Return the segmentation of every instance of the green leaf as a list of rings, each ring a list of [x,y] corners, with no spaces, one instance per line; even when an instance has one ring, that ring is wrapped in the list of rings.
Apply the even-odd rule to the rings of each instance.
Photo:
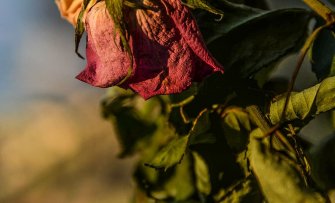
[[[215,16],[212,15],[206,12],[199,11],[195,13],[199,27],[202,33],[207,44],[222,36],[226,34],[233,29],[264,13],[264,11],[249,7],[239,4],[234,4],[223,0],[210,2],[217,8],[218,8],[224,12],[224,18],[220,21],[215,20]]]
[[[215,57],[224,65],[226,73],[231,77],[248,78],[252,76],[263,68],[272,67],[271,65],[287,56],[287,55],[296,51],[302,44],[307,35],[308,25],[310,13],[302,9],[284,9],[282,10],[278,10],[266,12],[261,15],[256,15],[245,22],[235,27],[209,43],[208,47]],[[224,22],[220,25],[224,27]]]
[[[324,29],[320,33],[314,42],[311,51],[311,59],[312,69],[313,71],[316,75],[319,80],[321,80],[327,77],[335,75],[335,67],[334,63],[335,49],[335,41],[334,34],[332,31]]]
[[[205,195],[209,195],[211,192],[211,186],[209,170],[207,164],[203,158],[202,159],[201,155],[196,152],[192,152],[193,157],[194,161],[194,167],[196,182],[196,186],[199,192]]]
[[[225,110],[222,115],[223,127],[224,134],[226,139],[228,143],[231,148],[237,151],[240,151],[245,150],[249,139],[247,135],[248,134],[247,132],[251,130],[251,125],[248,113],[241,108],[237,107],[232,107],[225,109]]]
[[[183,137],[175,139],[169,143],[154,156],[153,160],[148,163],[145,164],[148,166],[157,169],[164,169],[166,170],[171,167],[181,162],[182,159],[187,149],[188,144],[189,136],[183,136]]]
[[[179,108],[172,108],[169,113],[169,119],[168,117],[169,125],[171,125],[176,131],[176,133],[181,134],[187,134],[190,130],[192,126],[192,124],[188,118],[185,118],[185,115],[182,108],[181,107]]]
[[[249,131],[251,130],[251,126],[249,117],[248,113],[241,108],[237,107],[231,107],[227,109],[226,109],[224,113],[223,114],[223,119],[225,124],[229,127],[237,131],[241,131],[242,129],[242,128],[247,130]]]
[[[146,163],[147,166],[152,167],[158,169],[162,169],[166,170],[171,167],[181,162],[181,161],[189,146],[190,145],[198,144],[203,143],[212,143],[214,138],[207,132],[210,128],[209,117],[209,113],[207,110],[203,110],[199,115],[194,122],[193,126],[188,135],[178,137],[173,140],[160,150],[154,157],[150,162]]]
[[[214,135],[210,132],[211,128],[210,113],[208,110],[203,110],[205,111],[201,112],[195,122],[193,127],[190,132],[190,136],[189,145],[202,144],[207,143],[212,144],[210,143],[215,143],[216,139]]]
[[[269,9],[268,2],[269,1],[263,0],[247,0],[245,3],[246,5],[257,8],[264,9]]]
[[[101,101],[102,113],[104,118],[111,121],[117,133],[117,136],[121,146],[121,151],[119,156],[122,157],[128,156],[133,154],[137,151],[142,151],[148,148],[148,146],[151,142],[155,142],[156,147],[160,147],[159,142],[153,140],[153,137],[157,137],[159,133],[170,133],[174,132],[166,125],[166,119],[163,110],[164,107],[158,97],[145,101],[137,95],[125,92],[118,95],[113,94]],[[154,139],[160,139],[162,143],[164,139],[160,138],[156,138]],[[172,135],[164,135],[167,138]]]
[[[223,203],[254,203],[263,202],[263,199],[261,194],[258,188],[256,181],[252,176],[248,176],[248,177],[244,179],[239,181],[230,187],[226,189],[221,190],[218,194],[215,195],[215,198],[216,202]]]
[[[141,189],[146,191],[147,195],[158,202],[182,202],[187,200],[194,194],[196,189],[194,183],[194,179],[192,171],[192,161],[190,156],[185,155],[183,162],[170,169],[166,171],[156,170],[145,166],[140,162],[135,172],[135,179],[137,183]]]
[[[195,190],[194,182],[192,174],[190,171],[192,170],[191,162],[189,157],[185,157],[185,160],[180,164],[176,166],[174,173],[165,183],[162,187],[162,188],[166,194],[166,197],[173,197],[174,200],[179,201],[188,199],[194,192]],[[156,193],[157,194],[160,194],[159,190],[157,191],[153,191],[153,196],[157,197]]]
[[[83,59],[85,58],[79,53],[78,48],[79,50],[79,45],[83,34],[85,30],[84,24],[83,22],[83,18],[84,14],[86,11],[88,6],[91,2],[94,3],[94,0],[84,0],[82,9],[81,10],[78,16],[78,17],[75,30],[75,51],[78,56]]]
[[[309,119],[309,117],[320,113],[328,111],[335,108],[335,77],[329,77],[324,80],[320,83],[316,85],[301,92],[292,92],[287,109],[285,116],[285,121],[300,120],[304,120]],[[271,103],[269,113],[269,118],[273,124],[278,123],[280,119],[285,101],[285,96],[282,96],[280,99]]]
[[[262,131],[258,129],[252,132],[249,145],[250,155],[249,159],[252,170],[257,179],[263,193],[268,202],[275,203],[284,203],[282,202],[299,203],[301,202],[310,203],[326,202],[326,200],[319,194],[306,186],[304,177],[300,173],[298,164],[294,163],[291,159],[287,158],[285,155],[274,150],[271,147],[269,143],[269,138],[261,140],[256,138],[262,135]]]
[[[218,73],[214,73],[208,77],[198,85],[197,92],[193,97],[192,101],[187,104],[183,106],[183,110],[188,117],[192,118],[196,118],[201,111],[206,108],[211,108],[213,105],[225,103],[229,97],[233,96],[234,92],[233,91],[236,86],[232,85],[231,80],[224,74]]]
[[[223,188],[226,188],[232,185],[237,181],[244,177],[244,170],[237,159],[237,154],[231,148],[228,144],[222,130],[222,124],[221,117],[218,115],[213,113],[211,116],[211,130],[216,138],[216,142],[212,144],[207,144],[193,145],[191,148],[192,152],[194,151],[198,153],[206,163],[209,172],[209,176],[211,184],[211,195],[207,197],[212,199],[212,194]]]
[[[268,9],[268,4],[266,0],[226,0],[233,3],[242,4],[256,8],[264,9]]]
[[[193,83],[189,88],[185,90],[180,93],[174,94],[169,95],[170,102],[172,106],[177,106],[177,104],[179,104],[178,106],[183,106],[185,100],[189,100],[188,99],[196,94],[198,90],[198,85],[195,83]]]
[[[328,111],[334,108],[335,108],[335,76],[333,77],[327,78],[321,82],[319,88],[318,93],[316,97],[316,102],[315,104],[317,109],[316,114],[320,114],[319,113]]]

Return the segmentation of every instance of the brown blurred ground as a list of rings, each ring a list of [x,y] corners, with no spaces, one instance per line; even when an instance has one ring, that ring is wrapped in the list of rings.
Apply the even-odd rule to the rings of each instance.
[[[57,203],[72,203],[113,202],[118,203],[129,202],[132,192],[130,160],[120,160],[116,158],[117,150],[117,144],[110,124],[100,118],[98,106],[99,96],[91,93],[87,94],[82,92],[63,101],[55,101],[43,99],[31,101],[23,107],[8,117],[0,119],[1,123],[0,128],[1,137],[0,144],[0,180],[1,184],[0,203],[34,203],[38,202]]]
[[[0,176],[0,203],[87,203],[102,202],[122,203],[129,202],[132,193],[131,172],[131,160],[120,160],[116,158],[118,147],[111,125],[100,117],[99,102],[105,91],[91,87],[74,79],[75,75],[79,73],[84,67],[85,61],[78,58],[74,52],[74,46],[73,27],[61,19],[53,0],[47,1],[33,0],[23,1],[5,1],[1,3],[0,10]]]

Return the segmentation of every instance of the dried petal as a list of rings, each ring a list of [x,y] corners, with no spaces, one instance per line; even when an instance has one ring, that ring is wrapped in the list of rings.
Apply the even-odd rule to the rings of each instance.
[[[104,2],[98,2],[87,15],[86,22],[86,31],[88,36],[87,49],[86,47],[87,64],[86,69],[77,76],[78,79],[97,87],[109,87],[118,84],[121,80],[127,76],[128,69],[131,65],[131,61],[128,54],[124,51],[122,51],[120,35],[115,32],[115,24],[109,14]]]
[[[118,84],[127,74],[129,69],[132,68],[132,76],[119,86],[126,88],[131,88],[146,99],[159,94],[169,94],[178,93],[189,87],[193,81],[201,81],[205,76],[218,71],[223,72],[222,68],[210,54],[205,45],[196,23],[191,13],[188,8],[181,4],[180,0],[147,0],[143,3],[152,9],[146,10],[141,9],[133,10],[125,10],[125,19],[127,26],[128,42],[132,51],[133,65],[131,68],[131,61],[128,54],[122,49],[120,35],[115,32],[115,25],[108,13],[104,2],[100,2],[93,7],[87,16],[86,27],[88,35],[87,58],[88,63],[86,68],[77,78],[92,85],[102,87],[109,87]]]

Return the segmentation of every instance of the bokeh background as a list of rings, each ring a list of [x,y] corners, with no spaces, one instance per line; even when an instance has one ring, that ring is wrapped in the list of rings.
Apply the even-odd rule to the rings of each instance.
[[[78,58],[74,52],[74,31],[71,25],[60,18],[57,8],[53,0],[25,0],[21,1],[1,1],[0,12],[0,203],[34,203],[38,202],[55,203],[76,202],[81,203],[106,202],[121,203],[130,201],[132,190],[130,160],[121,160],[117,158],[118,147],[111,125],[100,117],[99,102],[104,95],[105,90],[90,87],[74,78],[85,65],[85,61]]]
[[[23,0],[21,1],[1,1],[0,10],[0,203],[34,203],[38,202],[55,203],[105,203],[122,203],[129,202],[133,189],[133,184],[131,180],[131,165],[134,160],[126,159],[121,160],[117,158],[118,146],[111,124],[100,118],[99,102],[104,95],[105,90],[91,87],[73,78],[85,66],[85,61],[78,58],[74,52],[74,31],[71,25],[60,18],[57,8],[53,0]],[[309,140],[315,143],[321,141],[320,137],[314,137],[315,133],[322,135],[329,135],[332,130],[327,116],[321,116],[315,124],[311,124],[303,133]],[[308,66],[306,66],[298,82],[297,87],[306,87],[316,82]],[[295,55],[283,62],[276,75],[286,77],[292,72]],[[269,3],[272,8],[295,6],[303,6],[300,0],[274,0]]]

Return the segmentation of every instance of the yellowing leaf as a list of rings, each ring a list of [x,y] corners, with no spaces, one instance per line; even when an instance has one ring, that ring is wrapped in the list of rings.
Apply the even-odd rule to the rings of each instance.
[[[216,202],[223,203],[254,203],[263,202],[262,199],[263,199],[261,194],[259,190],[258,189],[256,181],[253,177],[250,176],[238,182],[234,185],[225,190],[221,190],[217,196],[215,198]]]
[[[224,112],[222,116],[223,123],[223,127],[224,135],[229,145],[229,146],[238,151],[240,151],[245,150],[248,140],[247,132],[251,130],[251,125],[248,113],[241,108],[239,107],[230,107],[232,108],[227,108]]]
[[[146,164],[147,166],[152,167],[158,169],[163,169],[161,168],[167,169],[181,162],[186,150],[187,149],[189,136],[184,136],[176,139],[171,142],[161,150],[159,151],[151,162]]]
[[[166,193],[169,197],[173,197],[176,201],[180,201],[184,200],[188,198],[194,193],[195,189],[193,177],[193,175],[190,171],[192,167],[191,166],[191,162],[188,156],[186,156],[182,163],[179,165],[177,165],[173,176],[164,184],[163,188]]]
[[[201,155],[196,152],[192,152],[193,157],[194,161],[194,168],[196,179],[196,186],[199,192],[206,195],[209,195],[211,191],[211,186],[209,170],[207,164],[203,158],[202,159]]]
[[[303,120],[307,119],[309,116],[317,114],[328,111],[335,108],[335,77],[329,77],[324,80],[320,83],[316,85],[301,92],[293,92],[291,95],[285,116],[285,121],[297,120],[295,119]],[[269,117],[272,123],[274,124],[279,122],[283,109],[286,97],[283,97],[277,101],[271,103],[269,113]]]
[[[203,110],[198,116],[194,122],[193,126],[188,135],[182,136],[177,138],[173,140],[160,150],[149,163],[145,165],[158,169],[167,169],[181,162],[182,159],[187,150],[189,145],[195,144],[206,143],[212,143],[214,140],[213,136],[209,133],[206,132],[210,129],[209,113],[207,110]]]
[[[225,111],[223,116],[224,122],[225,123],[231,128],[238,131],[241,131],[241,128],[243,128],[249,131],[251,130],[251,126],[249,117],[248,113],[243,110],[242,108],[236,107],[234,108],[230,108],[226,110]]]
[[[306,186],[304,179],[298,170],[298,166],[284,155],[274,150],[267,144],[262,140],[254,138],[262,135],[261,129],[254,130],[251,136],[249,145],[250,155],[250,164],[265,197],[270,203],[284,203],[282,202],[298,203],[302,202],[307,203],[315,203],[326,202],[326,200],[318,193],[312,190]]]

